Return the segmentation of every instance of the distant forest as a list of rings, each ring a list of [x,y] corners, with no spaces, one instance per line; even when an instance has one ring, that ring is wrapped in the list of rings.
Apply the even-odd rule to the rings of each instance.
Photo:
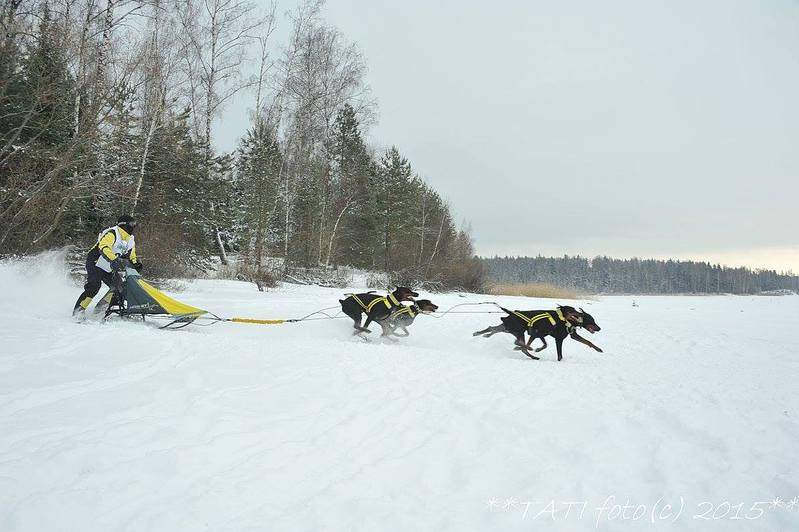
[[[489,280],[506,283],[543,283],[590,293],[678,294],[687,293],[712,293],[755,294],[769,291],[784,290],[799,291],[799,277],[790,273],[785,274],[770,270],[753,270],[741,267],[734,268],[702,262],[669,260],[639,259],[615,259],[606,257],[586,258],[578,256],[550,257],[495,257],[482,260]]]

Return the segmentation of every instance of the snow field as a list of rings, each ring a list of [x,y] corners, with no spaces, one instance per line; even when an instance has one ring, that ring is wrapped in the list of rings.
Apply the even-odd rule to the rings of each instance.
[[[67,315],[80,289],[65,276],[54,254],[32,260],[0,263],[0,338],[0,529],[11,531],[54,530],[581,530],[789,530],[799,528],[799,508],[789,504],[799,494],[796,449],[799,439],[798,360],[794,339],[799,321],[799,297],[636,297],[637,309],[626,296],[580,302],[604,330],[589,338],[606,351],[602,355],[567,339],[562,363],[555,362],[554,341],[536,362],[513,350],[510,335],[472,338],[471,332],[497,322],[500,315],[460,314],[416,318],[409,337],[394,345],[352,338],[346,319],[271,326],[224,324],[166,332],[135,323],[73,323]],[[289,285],[261,294],[251,284],[216,280],[188,282],[176,298],[228,317],[291,318],[335,304],[345,290]],[[459,303],[498,300],[511,309],[552,308],[556,301],[466,294],[422,294],[445,310]],[[618,504],[645,505],[647,512],[668,502],[685,508],[674,520],[612,516],[612,509],[600,511],[610,498]],[[564,515],[566,501],[585,502],[583,516]],[[739,509],[716,519],[701,516],[710,503],[717,516],[724,513],[724,502]]]

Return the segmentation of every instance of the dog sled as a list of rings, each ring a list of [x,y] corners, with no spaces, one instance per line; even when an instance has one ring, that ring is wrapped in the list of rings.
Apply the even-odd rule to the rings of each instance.
[[[103,318],[105,320],[114,317],[140,319],[144,322],[148,317],[166,321],[160,328],[182,328],[195,322],[198,318],[207,317],[216,317],[207,311],[178,301],[170,297],[143,279],[135,269],[128,265],[122,270],[115,272],[114,279],[113,295]]]

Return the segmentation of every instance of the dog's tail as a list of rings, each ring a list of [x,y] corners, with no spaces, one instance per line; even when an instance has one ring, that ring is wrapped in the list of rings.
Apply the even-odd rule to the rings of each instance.
[[[513,314],[513,311],[507,309],[499,305],[497,305],[500,309],[510,315]]]

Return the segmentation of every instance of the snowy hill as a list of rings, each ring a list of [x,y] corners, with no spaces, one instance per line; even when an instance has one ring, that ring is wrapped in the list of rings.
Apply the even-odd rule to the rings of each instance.
[[[799,520],[799,463],[795,454],[799,437],[799,355],[795,338],[799,321],[799,297],[636,297],[611,297],[581,303],[604,329],[590,338],[606,351],[601,355],[567,339],[564,360],[556,363],[553,343],[535,362],[512,350],[510,335],[473,339],[471,332],[498,321],[498,315],[464,314],[418,318],[408,338],[391,345],[353,339],[346,319],[268,326],[229,324],[164,331],[134,323],[76,324],[67,315],[80,290],[49,255],[22,262],[0,264],[0,529],[5,531],[208,530],[592,530],[797,530]],[[336,304],[343,290],[287,285],[262,294],[250,284],[227,281],[195,281],[175,297],[219,314],[288,319]],[[459,303],[498,300],[512,309],[552,308],[556,301],[493,296],[424,294],[445,310]]]

